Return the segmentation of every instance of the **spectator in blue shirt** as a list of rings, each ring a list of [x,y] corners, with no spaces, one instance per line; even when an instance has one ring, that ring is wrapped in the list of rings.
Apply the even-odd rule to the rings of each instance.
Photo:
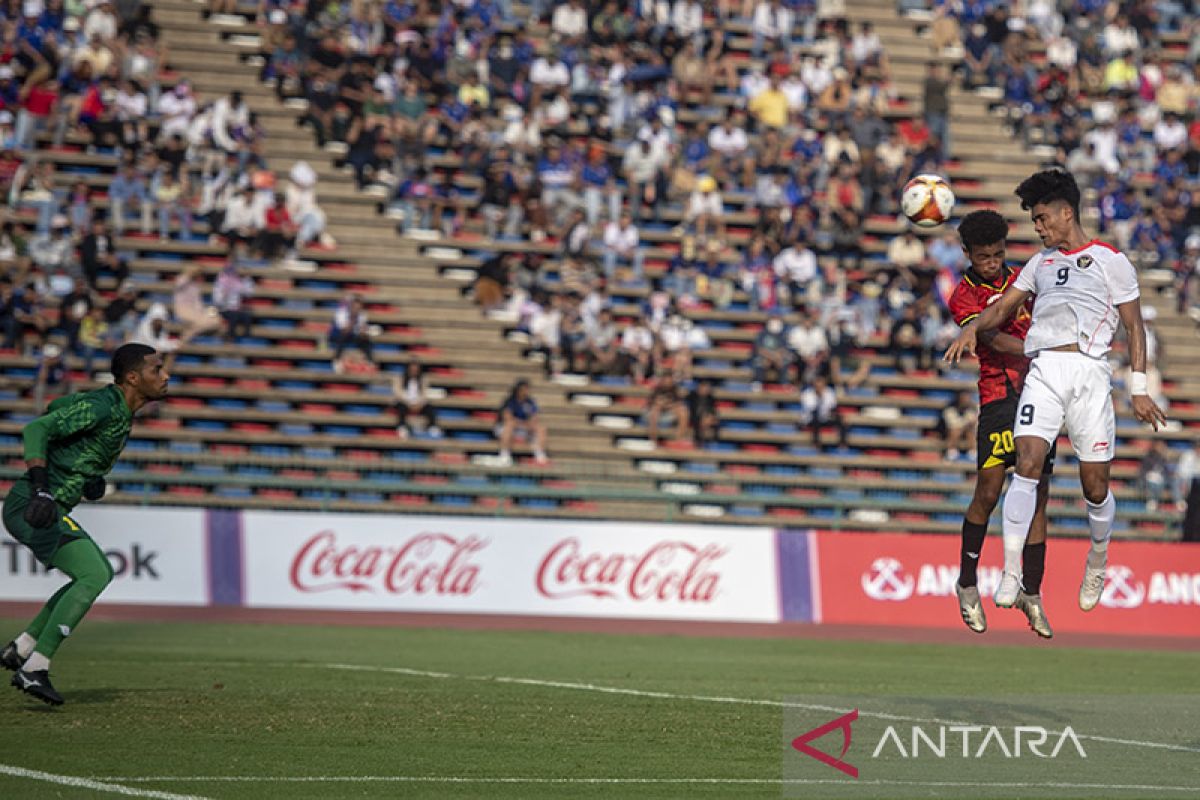
[[[584,191],[584,200],[588,224],[595,228],[599,227],[601,207],[606,205],[608,221],[616,220],[619,215],[621,198],[617,189],[612,169],[608,164],[607,155],[602,145],[595,145],[590,149],[587,161],[583,164],[580,175]]]
[[[963,0],[959,17],[960,23],[965,26],[980,22],[985,18],[991,9],[992,3],[988,0]]]
[[[514,437],[519,436],[532,443],[535,460],[539,465],[547,463],[545,448],[547,434],[546,429],[539,417],[537,404],[531,395],[528,379],[521,378],[517,380],[500,410],[501,425],[500,434],[500,460],[506,465],[512,464],[511,447]]]
[[[699,173],[704,171],[704,166],[710,155],[711,151],[707,142],[708,128],[706,123],[701,122],[687,132],[684,140],[679,147],[683,166],[693,173]]]
[[[569,159],[561,147],[551,145],[537,164],[537,174],[543,188],[542,206],[546,214],[551,216],[552,224],[561,226],[565,220],[568,212],[578,205],[578,199],[572,187],[575,183],[575,172]]]
[[[1124,248],[1129,238],[1135,221],[1141,213],[1141,207],[1135,196],[1131,187],[1123,186],[1118,191],[1113,192],[1102,198],[1100,205],[1101,213],[1102,231],[1113,233],[1120,247]]]
[[[401,2],[401,0],[388,0],[383,7],[383,16],[386,21],[397,25],[407,21],[415,16],[415,7],[413,3],[407,2]]]
[[[39,17],[26,15],[17,25],[16,36],[17,41],[40,53],[42,51],[45,40],[52,33],[44,27]],[[26,10],[31,10],[29,3],[25,3]]]
[[[806,130],[791,144],[791,155],[794,163],[803,164],[819,162],[823,157],[823,144],[816,131]]]
[[[1157,184],[1160,189],[1173,185],[1180,180],[1187,179],[1187,165],[1182,161],[1182,150],[1176,149],[1167,152],[1154,171]]]
[[[396,189],[395,199],[400,205],[404,213],[401,232],[405,233],[415,226],[424,229],[429,228],[432,221],[432,213],[434,188],[427,178],[427,171],[423,168],[418,168],[409,179],[402,182]]]
[[[1032,88],[1030,80],[1023,70],[1010,68],[1005,76],[1003,85],[1005,101],[1012,109],[1021,109],[1032,102]]]
[[[986,27],[981,22],[971,26],[963,45],[964,49],[964,57],[962,62],[964,82],[969,89],[981,85],[995,85],[999,62],[999,53],[988,37]]]

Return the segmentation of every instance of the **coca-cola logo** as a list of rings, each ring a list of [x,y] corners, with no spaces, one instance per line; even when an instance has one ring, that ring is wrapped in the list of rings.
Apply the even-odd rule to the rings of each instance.
[[[375,545],[341,544],[335,531],[328,530],[313,534],[299,549],[292,561],[289,578],[296,589],[303,592],[321,592],[338,590],[397,594],[470,596],[479,586],[479,566],[470,562],[470,557],[487,546],[487,540],[474,536],[457,537],[442,533],[423,532],[395,545]]]
[[[585,552],[578,538],[569,537],[554,544],[540,561],[536,574],[536,588],[540,595],[549,599],[584,597],[615,599],[622,597],[635,601],[711,603],[718,593],[721,575],[714,565],[728,550],[715,544],[699,546],[676,540],[658,541],[640,553]]]

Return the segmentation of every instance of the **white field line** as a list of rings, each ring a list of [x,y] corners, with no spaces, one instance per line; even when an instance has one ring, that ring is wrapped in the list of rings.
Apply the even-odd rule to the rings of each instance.
[[[325,664],[297,663],[296,666],[352,671],[396,674],[446,680],[458,680],[522,685],[669,700],[806,709],[843,714],[851,710],[849,708],[766,699],[686,694],[608,686],[586,683],[505,676],[458,674],[398,667],[389,667],[335,663]],[[1099,742],[1200,754],[1200,747],[1076,733],[1077,738]],[[958,720],[918,717],[860,710],[859,716],[900,722],[945,725],[971,725],[975,723]],[[1060,735],[1062,731],[1049,731],[1050,735]]]
[[[1197,792],[1197,786],[1050,782],[919,781],[883,780],[748,778],[697,778],[551,777],[476,776],[138,776],[134,777],[106,777],[102,780],[148,783],[184,782],[207,783],[406,783],[457,784],[606,785],[767,785],[771,786],[808,785],[943,787],[959,787],[1152,791]]]
[[[143,798],[155,798],[159,800],[207,800],[198,796],[132,788],[114,783],[93,779],[62,775],[8,765],[0,763],[0,775],[50,783],[62,786]]]

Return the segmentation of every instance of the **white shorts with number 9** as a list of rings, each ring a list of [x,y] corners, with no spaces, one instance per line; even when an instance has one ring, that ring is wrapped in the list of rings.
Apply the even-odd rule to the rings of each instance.
[[[1112,369],[1107,360],[1093,358],[1077,352],[1042,350],[1032,361],[1019,401],[1013,427],[1014,437],[1035,436],[1051,443],[1057,439],[1064,423],[1073,448],[1080,462],[1111,462],[1115,451],[1115,421],[1111,383]]]

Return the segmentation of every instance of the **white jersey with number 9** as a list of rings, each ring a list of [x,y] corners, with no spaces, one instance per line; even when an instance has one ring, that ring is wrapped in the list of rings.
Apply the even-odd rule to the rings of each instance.
[[[1078,249],[1070,251],[1051,249],[1040,251],[1030,259],[1014,283],[1015,287],[1036,295],[1030,328],[1025,341],[1025,354],[1032,357],[1040,351],[1076,343],[1083,354],[1096,358],[1102,358],[1108,351],[1119,322],[1117,306],[1139,298],[1136,270],[1126,256],[1108,244],[1094,240]]]

